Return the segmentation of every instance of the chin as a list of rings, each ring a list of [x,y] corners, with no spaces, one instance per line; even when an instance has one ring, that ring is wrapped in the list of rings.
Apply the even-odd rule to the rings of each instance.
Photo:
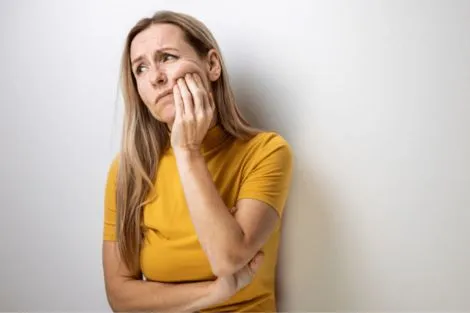
[[[158,115],[154,115],[155,118],[161,122],[167,124],[173,124],[175,117],[175,112],[174,105],[167,105],[164,109],[160,111]]]

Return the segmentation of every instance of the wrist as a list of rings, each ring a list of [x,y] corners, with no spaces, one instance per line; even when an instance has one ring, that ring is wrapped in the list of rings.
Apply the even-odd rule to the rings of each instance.
[[[176,157],[177,158],[186,161],[191,161],[198,158],[202,157],[202,154],[200,149],[198,148],[194,148],[190,149],[186,148],[174,148],[173,150]]]
[[[233,276],[228,276],[224,277],[219,277],[211,284],[211,288],[212,300],[214,304],[218,304],[223,303],[229,300],[235,293],[234,287],[233,282],[234,284]]]
[[[221,289],[219,286],[219,279],[216,280],[211,282],[210,282],[207,287],[207,297],[206,297],[208,304],[208,306],[213,306],[222,303],[225,299],[221,293],[220,291]]]

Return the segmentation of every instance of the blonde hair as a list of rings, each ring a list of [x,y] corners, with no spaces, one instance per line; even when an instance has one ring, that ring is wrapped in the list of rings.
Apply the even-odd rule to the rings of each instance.
[[[210,49],[215,49],[218,53],[221,65],[221,74],[218,80],[212,83],[213,93],[216,104],[217,120],[219,124],[227,133],[236,138],[249,139],[259,131],[250,126],[248,122],[243,118],[237,106],[222,57],[221,51],[211,32],[202,22],[188,15],[170,11],[158,11],[151,17],[141,19],[129,32],[127,36],[121,62],[121,83],[124,105],[124,119],[116,189],[117,223],[117,238],[120,255],[125,264],[133,273],[136,277],[140,275],[140,253],[144,236],[142,212],[145,205],[149,201],[148,196],[154,189],[153,182],[155,178],[157,166],[161,155],[169,145],[169,133],[166,125],[153,117],[139,96],[131,68],[130,59],[130,46],[132,41],[137,34],[154,24],[165,23],[176,25],[183,31],[186,40],[195,50],[200,57],[205,56]]]

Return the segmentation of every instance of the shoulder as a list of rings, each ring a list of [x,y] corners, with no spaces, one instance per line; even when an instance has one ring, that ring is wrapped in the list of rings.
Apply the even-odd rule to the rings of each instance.
[[[255,135],[250,139],[242,141],[243,140],[237,140],[236,146],[237,144],[236,152],[243,154],[243,161],[247,166],[248,169],[252,169],[263,164],[266,165],[270,164],[277,167],[288,168],[292,167],[292,161],[294,157],[293,151],[290,144],[283,136],[278,133],[270,131],[262,131]]]
[[[271,131],[262,131],[240,144],[249,154],[256,155],[265,155],[274,153],[278,153],[285,154],[286,157],[292,157],[293,153],[292,149],[289,143],[283,136],[278,133]]]
[[[269,131],[263,131],[254,136],[251,140],[249,140],[251,144],[255,147],[265,147],[263,148],[270,147],[275,148],[284,147],[290,150],[291,150],[291,148],[289,144],[285,138],[279,134],[275,132]]]
[[[115,182],[118,173],[119,165],[119,161],[120,157],[119,153],[113,157],[108,166],[107,176],[108,178],[108,184],[111,182]]]
[[[109,166],[109,171],[117,171],[118,167],[119,169],[120,157],[120,153],[117,153],[112,159]]]
[[[241,187],[238,195],[238,199],[248,198],[260,200],[268,204],[282,215],[283,208],[288,195],[293,169],[293,154],[291,146],[285,138],[276,132],[265,132],[258,133],[258,134],[245,143],[247,151],[242,162],[241,173]]]

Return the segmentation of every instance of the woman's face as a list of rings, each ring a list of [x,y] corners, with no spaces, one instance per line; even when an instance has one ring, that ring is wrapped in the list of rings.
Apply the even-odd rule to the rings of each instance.
[[[208,60],[200,58],[194,49],[185,41],[183,31],[177,26],[170,24],[155,24],[137,34],[131,43],[130,52],[131,68],[136,81],[139,95],[153,116],[160,121],[165,123],[171,126],[174,120],[175,114],[174,102],[172,90],[178,78],[182,78],[187,73],[195,73],[199,74],[207,90],[210,91],[209,74],[210,69]]]

